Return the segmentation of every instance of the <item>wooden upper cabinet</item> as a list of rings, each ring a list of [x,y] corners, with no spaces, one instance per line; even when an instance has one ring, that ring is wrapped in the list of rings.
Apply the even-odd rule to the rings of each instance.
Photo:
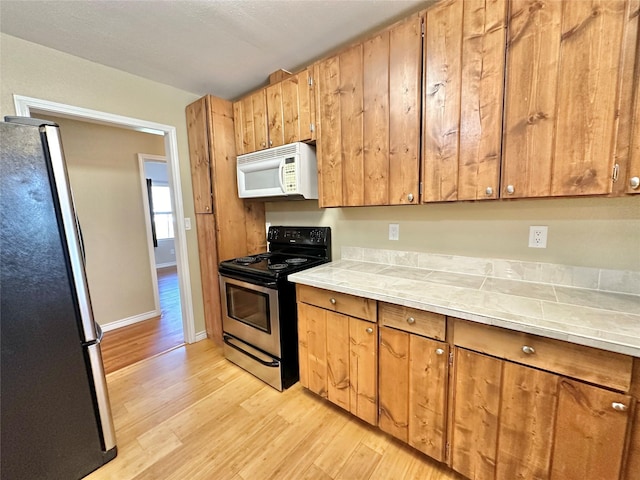
[[[319,203],[321,207],[410,204],[417,202],[419,189],[419,156],[421,48],[421,16],[413,15],[405,21],[390,28],[361,43],[344,50],[340,54],[317,63],[314,67],[316,82],[316,113],[318,129],[317,151],[319,175]]]
[[[186,107],[186,115],[190,162],[194,203],[195,213],[213,213],[213,204],[210,162],[211,158],[209,141],[210,135],[209,131],[211,110],[209,97],[203,97]]]
[[[261,89],[233,103],[234,119],[234,125],[236,144],[237,155],[251,152],[262,149],[268,148],[266,89]]]
[[[426,12],[424,41],[423,140],[423,202],[488,199],[498,198],[501,155],[501,133],[504,75],[504,62],[507,0],[449,0],[441,3]]]
[[[624,39],[623,73],[619,120],[616,150],[616,162],[619,166],[618,181],[614,183],[614,195],[640,193],[640,94],[638,90],[640,86],[640,0],[631,0],[626,18],[626,31]]]
[[[509,17],[504,130],[502,192],[503,197],[527,197],[605,194],[611,192],[617,120],[620,97],[621,72],[625,31],[629,23],[624,20],[630,4],[624,0],[564,1],[542,0],[512,0]]]
[[[313,123],[314,109],[312,89],[313,84],[309,70],[303,70],[265,88],[259,90],[233,103],[235,123],[236,147],[238,154],[242,154],[299,141],[307,141],[315,139],[315,129]]]

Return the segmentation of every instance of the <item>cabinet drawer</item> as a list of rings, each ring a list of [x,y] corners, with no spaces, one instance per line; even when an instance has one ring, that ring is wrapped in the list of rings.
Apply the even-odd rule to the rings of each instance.
[[[339,313],[367,320],[373,322],[377,322],[376,311],[376,301],[371,299],[364,298],[336,292],[298,284],[296,285],[297,301],[309,304]]]
[[[380,303],[378,309],[379,317],[382,325],[402,330],[407,332],[440,340],[445,340],[446,322],[446,317],[443,315],[403,306],[384,303]]]
[[[457,319],[450,319],[453,323],[453,336],[455,345],[509,360],[618,390],[627,392],[630,388],[633,358],[626,355],[562,341],[485,325],[478,324]]]

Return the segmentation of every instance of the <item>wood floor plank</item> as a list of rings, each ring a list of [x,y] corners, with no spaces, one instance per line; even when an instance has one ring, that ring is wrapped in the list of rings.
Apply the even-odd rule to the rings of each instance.
[[[88,476],[86,480],[335,480],[339,478],[354,480],[456,480],[460,477],[419,453],[296,384],[284,392],[278,392],[224,358],[221,349],[207,339],[142,361],[107,375],[117,437],[118,455],[113,461]]]
[[[161,316],[104,333],[101,348],[105,372],[108,374],[132,364],[184,344],[184,337],[178,280],[176,266],[158,269],[158,284]]]

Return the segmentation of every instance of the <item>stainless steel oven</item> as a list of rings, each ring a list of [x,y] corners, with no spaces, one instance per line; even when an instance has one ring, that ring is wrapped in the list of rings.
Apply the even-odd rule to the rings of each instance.
[[[275,282],[255,283],[239,280],[225,276],[220,276],[222,297],[223,319],[223,331],[279,358],[281,354],[280,341],[280,327],[278,315],[278,290]]]
[[[270,227],[268,234],[269,250],[260,254],[224,261],[219,265],[224,347],[225,357],[280,391],[287,388],[298,380],[297,320],[295,286],[286,279],[288,274],[325,263],[330,260],[330,229],[326,227]]]

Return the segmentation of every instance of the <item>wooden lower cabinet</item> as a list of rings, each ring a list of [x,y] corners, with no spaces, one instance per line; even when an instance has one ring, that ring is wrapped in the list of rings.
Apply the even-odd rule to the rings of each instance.
[[[632,402],[630,396],[482,354],[455,347],[454,362],[454,382],[452,408],[451,467],[469,479],[540,479],[579,480],[589,478],[604,480],[620,478]]]
[[[300,376],[300,383],[313,392],[324,397],[372,425],[377,425],[377,371],[378,361],[377,338],[378,328],[375,323],[303,303],[298,303],[298,317]]]
[[[380,327],[379,354],[379,425],[382,430],[407,443],[436,460],[444,461],[446,415],[446,399],[448,379],[448,344],[387,327]]]

